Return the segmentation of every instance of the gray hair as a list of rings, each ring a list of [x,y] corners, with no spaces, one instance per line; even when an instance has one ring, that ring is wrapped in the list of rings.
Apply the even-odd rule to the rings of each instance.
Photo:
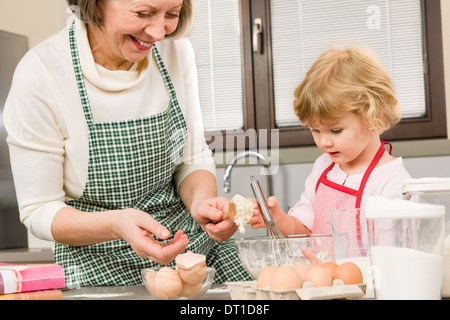
[[[102,26],[103,22],[101,17],[98,13],[99,8],[97,3],[100,1],[106,1],[104,0],[66,0],[70,9],[76,14],[77,18],[86,23],[95,26]],[[176,30],[171,34],[166,36],[166,38],[179,38],[186,37],[189,33],[192,27],[194,18],[194,13],[193,4],[194,0],[183,0],[183,4],[180,13],[179,17],[179,21]]]

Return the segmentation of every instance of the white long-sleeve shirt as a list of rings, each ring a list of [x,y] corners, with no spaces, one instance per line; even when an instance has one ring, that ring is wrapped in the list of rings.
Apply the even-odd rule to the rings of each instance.
[[[87,179],[89,155],[88,132],[75,78],[70,51],[68,28],[64,29],[30,50],[20,62],[15,72],[10,92],[5,105],[3,120],[7,133],[12,167],[21,220],[34,236],[44,240],[54,241],[51,231],[51,224],[58,210],[66,206],[64,202],[81,197]],[[158,67],[151,55],[143,62],[137,63],[128,71],[110,71],[95,63],[90,48],[85,24],[76,19],[76,33],[79,52],[94,122],[116,121],[144,117],[161,112],[169,106],[169,95]],[[188,39],[172,40],[166,39],[156,44],[172,80],[182,112],[185,118],[189,135],[182,164],[177,168],[174,178],[178,186],[185,177],[196,170],[207,170],[215,174],[215,164],[204,138],[198,90],[197,74],[193,49]]]

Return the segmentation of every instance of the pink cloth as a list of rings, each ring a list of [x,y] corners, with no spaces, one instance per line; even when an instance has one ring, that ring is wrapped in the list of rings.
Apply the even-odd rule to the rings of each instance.
[[[311,230],[312,234],[323,235],[332,235],[332,224],[327,214],[326,210],[346,209],[350,209],[355,208],[356,197],[336,190],[328,186],[322,184],[319,186],[320,190],[321,197],[316,199],[315,208],[316,213],[314,222],[313,226]],[[317,215],[318,209],[321,214]]]
[[[7,294],[21,292],[25,292],[65,288],[65,277],[63,268],[59,265],[51,264],[40,265],[28,264],[12,264],[0,263],[0,294]]]
[[[364,208],[368,196],[383,196],[393,198],[402,198],[402,185],[405,180],[411,178],[403,164],[402,158],[396,158],[394,160],[379,166],[374,169],[368,180],[363,193],[361,204],[361,208]],[[317,182],[323,172],[332,162],[328,154],[324,154],[315,161],[312,171],[306,180],[305,185],[305,191],[301,194],[300,199],[287,213],[298,218],[308,229],[312,230],[314,223],[315,190]],[[358,190],[364,173],[347,176],[337,163],[328,174],[327,179],[338,184],[354,189]],[[326,199],[320,199],[316,201],[326,201]]]

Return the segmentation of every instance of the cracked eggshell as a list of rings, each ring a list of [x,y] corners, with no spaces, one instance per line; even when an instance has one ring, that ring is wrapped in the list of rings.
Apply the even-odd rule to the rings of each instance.
[[[184,283],[189,285],[194,286],[200,283],[201,284],[206,276],[206,272],[207,271],[199,269],[201,270],[192,270],[186,271],[180,270],[180,274],[179,272],[180,277]]]
[[[182,281],[178,274],[178,272],[168,267],[163,267],[157,272],[147,273],[146,277],[146,281],[149,288],[155,295],[162,299],[168,299],[178,295],[182,291],[183,287]]]
[[[194,285],[190,285],[186,283],[183,284],[183,288],[181,292],[180,291],[179,296],[189,298],[194,296],[198,294],[202,288],[203,282],[201,282]]]
[[[201,254],[196,254],[191,251],[189,251],[183,254],[179,254],[175,259],[176,266],[181,270],[186,270],[201,269],[205,267],[206,267],[206,256]]]

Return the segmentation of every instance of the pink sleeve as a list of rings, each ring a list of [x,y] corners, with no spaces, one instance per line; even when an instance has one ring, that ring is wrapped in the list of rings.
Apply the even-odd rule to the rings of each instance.
[[[307,178],[305,182],[305,191],[301,194],[300,199],[288,212],[288,214],[297,217],[307,228],[311,230],[313,226],[314,220],[314,212],[315,190],[316,185],[319,178],[325,169],[331,164],[331,160],[327,154],[322,154],[315,162],[312,170],[310,174]]]

